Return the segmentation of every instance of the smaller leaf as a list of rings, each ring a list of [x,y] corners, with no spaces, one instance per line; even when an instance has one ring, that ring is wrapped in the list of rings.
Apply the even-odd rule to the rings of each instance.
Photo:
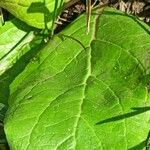
[[[67,0],[30,0],[23,1],[11,0],[0,0],[0,7],[2,7],[9,11],[11,13],[15,16],[21,20],[34,27],[42,29],[47,28],[51,29],[53,25],[54,20],[56,20],[56,19],[63,7],[63,2],[69,1]]]
[[[13,19],[13,20],[7,22],[6,21],[4,26],[0,27],[0,38],[1,36],[0,43],[0,92],[0,103],[1,103],[7,106],[8,105],[7,100],[9,96],[9,85],[14,79],[25,67],[33,56],[37,53],[38,49],[38,47],[42,44],[43,38],[42,36],[36,35],[35,34],[32,28],[17,19]],[[1,112],[0,113],[0,114],[4,115],[6,110]],[[2,117],[1,120],[3,119]]]
[[[30,43],[34,41],[35,41],[35,37],[37,37],[34,33],[33,28],[30,27],[17,19],[13,19],[13,20],[6,22],[4,26],[0,28],[0,35],[1,39],[0,40],[0,76],[15,64],[18,60],[19,59],[34,47],[36,45],[31,45]],[[40,42],[38,43],[33,43],[36,44],[40,44]],[[42,41],[42,37],[41,35],[41,39]]]

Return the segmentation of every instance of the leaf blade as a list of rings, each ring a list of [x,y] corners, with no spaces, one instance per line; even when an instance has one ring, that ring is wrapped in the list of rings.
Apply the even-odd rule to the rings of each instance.
[[[85,49],[76,41],[71,38],[65,38],[63,41],[59,36],[55,36],[51,42],[44,48],[40,54],[40,62],[31,63],[25,68],[31,72],[26,75],[26,71],[18,77],[24,80],[20,86],[13,88],[15,82],[11,86],[11,97],[9,103],[10,107],[5,122],[5,129],[10,145],[12,149],[51,149],[110,149],[126,149],[134,147],[146,139],[149,128],[149,94],[145,83],[140,79],[146,76],[145,72],[141,66],[141,63],[147,71],[150,64],[145,59],[149,51],[149,34],[131,19],[117,13],[116,18],[112,14],[117,11],[106,9],[104,13],[100,18],[94,15],[91,16],[91,28],[89,36],[85,34],[86,28],[82,23],[83,16],[62,33],[68,36],[68,34],[82,42],[86,49]],[[125,30],[118,29],[117,32],[115,27],[125,23],[127,21],[130,26],[131,31],[126,26]],[[138,40],[133,37],[134,30],[136,35],[142,32]],[[125,31],[128,37],[119,41],[120,38]],[[139,135],[135,134],[135,128],[138,128]],[[127,50],[131,47],[132,53]],[[114,34],[104,34],[108,32]],[[93,35],[96,31],[96,36]],[[15,139],[19,139],[19,142]]]

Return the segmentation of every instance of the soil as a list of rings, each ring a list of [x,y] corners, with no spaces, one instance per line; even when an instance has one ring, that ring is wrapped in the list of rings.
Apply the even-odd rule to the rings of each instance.
[[[102,1],[97,0],[97,1],[95,5],[103,6],[102,5],[106,4],[111,7],[113,7],[124,12],[128,14],[132,14],[139,18],[139,19],[144,21],[145,22],[150,25],[150,0],[100,0]],[[56,22],[56,26],[55,33],[57,33],[59,32],[74,20],[80,15],[84,12],[86,11],[85,2],[87,0],[71,0],[71,1],[67,3],[64,10],[58,18],[58,19]],[[94,0],[91,2],[93,3],[96,1]]]

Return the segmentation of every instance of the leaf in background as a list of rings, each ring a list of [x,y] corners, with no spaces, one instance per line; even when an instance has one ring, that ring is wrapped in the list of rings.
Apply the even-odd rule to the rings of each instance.
[[[49,30],[52,26],[54,18],[55,19],[56,19],[62,8],[63,2],[69,1],[67,0],[30,0],[23,1],[11,0],[0,0],[0,6],[6,9],[15,16],[21,20],[27,23],[27,24],[37,28],[47,28],[48,26]]]
[[[3,129],[3,122],[5,115],[6,112],[8,108],[9,87],[9,85],[15,78],[24,68],[27,64],[31,58],[33,52],[32,52],[34,49],[34,56],[37,52],[37,46],[40,46],[42,39],[39,38],[39,40],[32,30],[34,29],[30,27],[23,23],[17,19],[12,20],[4,23],[6,24],[1,27],[0,28],[0,149],[4,149],[3,150],[7,149],[7,143]]]
[[[24,27],[24,29],[20,29],[23,28],[24,24],[20,22],[21,21],[14,19],[16,20],[6,22],[4,26],[0,28],[0,63],[0,75],[1,75],[7,70],[12,67],[15,62],[19,59],[19,55],[21,58],[21,54],[26,53],[20,50],[25,44],[31,42],[29,41],[33,40],[34,35],[32,31],[32,33],[30,33],[31,29],[29,26]],[[14,24],[18,24],[19,26],[19,27],[16,25]]]
[[[133,18],[112,9],[106,9],[100,18],[99,10],[95,11],[91,17],[90,33],[86,36],[86,25],[83,23],[84,15],[79,18],[62,33],[54,37],[49,43],[39,54],[39,61],[32,61],[11,85],[11,96],[9,102],[9,108],[5,120],[5,131],[9,145],[12,150],[32,150],[36,149],[41,150],[55,150],[53,149],[64,150],[72,149],[81,150],[102,150],[114,149],[112,150],[144,149],[145,144],[150,125],[150,104],[147,84],[143,79],[149,74],[150,60],[149,62],[150,48],[150,28],[144,24]]]
[[[0,116],[4,116],[5,113],[7,109],[7,100],[9,96],[9,85],[15,78],[24,68],[32,57],[31,56],[35,55],[37,52],[38,47],[40,46],[41,42],[43,39],[43,37],[39,38],[38,36],[34,34],[33,28],[30,27],[17,19],[13,19],[12,21],[5,22],[5,26],[0,27],[0,105],[6,105],[4,108],[6,109],[0,109]],[[0,117],[1,122],[3,119],[3,117]]]

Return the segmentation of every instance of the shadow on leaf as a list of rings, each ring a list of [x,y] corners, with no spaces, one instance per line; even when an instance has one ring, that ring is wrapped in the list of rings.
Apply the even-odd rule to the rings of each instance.
[[[8,107],[8,101],[10,90],[9,91],[9,86],[14,79],[24,70],[27,65],[36,55],[45,44],[44,41],[44,37],[40,35],[35,35],[35,37],[28,43],[27,43],[20,48],[19,48],[23,53],[23,49],[30,48],[30,50],[24,54],[17,60],[17,55],[16,57],[16,61],[13,65],[13,66],[7,69],[4,73],[0,75],[0,106],[3,106],[1,110],[0,108],[0,117],[0,121],[3,121],[3,119]],[[11,50],[0,59],[0,61],[9,55],[14,49],[18,48],[18,45],[24,40],[29,33],[27,33],[27,35],[26,35],[17,43],[16,44]]]
[[[146,139],[146,140],[143,141],[137,145],[127,150],[143,150],[141,149],[145,148],[145,150],[149,150],[150,146],[150,130],[148,134],[148,135]]]
[[[106,123],[113,122],[128,118],[135,116],[150,110],[150,107],[133,107],[135,108],[131,108],[133,111],[134,109],[134,111],[120,115],[113,117],[100,121],[96,123],[96,125],[100,125]]]
[[[141,150],[145,147],[146,143],[146,140],[143,141],[137,145],[133,147],[128,149],[129,150]]]
[[[45,29],[48,29],[47,23],[51,20],[53,20],[53,16],[54,14],[50,12],[46,6],[45,1],[45,0],[43,1],[45,2],[35,2],[31,3],[31,4],[28,9],[27,12],[28,13],[39,13],[43,14],[44,17]]]

